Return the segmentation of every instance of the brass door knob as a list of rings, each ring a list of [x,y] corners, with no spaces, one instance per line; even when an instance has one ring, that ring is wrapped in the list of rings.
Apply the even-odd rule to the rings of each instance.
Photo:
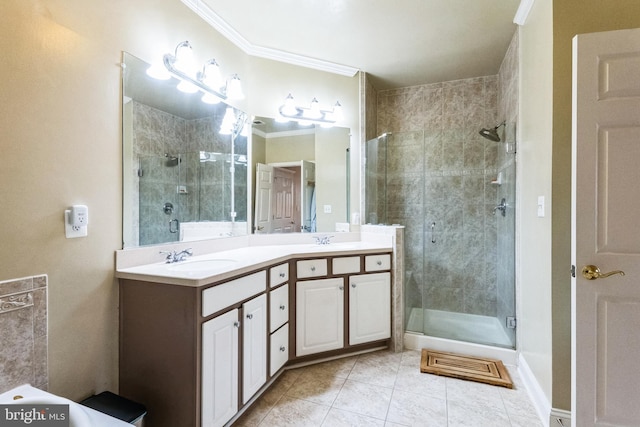
[[[594,265],[586,265],[582,268],[581,272],[583,277],[589,280],[594,280],[600,278],[605,278],[614,275],[619,275],[624,276],[625,274],[623,271],[619,270],[612,271],[607,273],[602,273],[598,267]]]

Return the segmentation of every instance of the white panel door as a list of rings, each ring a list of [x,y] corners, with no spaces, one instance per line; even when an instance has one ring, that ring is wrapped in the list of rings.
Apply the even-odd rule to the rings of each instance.
[[[254,231],[258,234],[263,233],[270,233],[272,228],[272,214],[271,210],[272,206],[273,178],[273,167],[268,165],[258,163],[256,166],[256,183]]]
[[[344,344],[344,278],[332,278],[297,282],[296,287],[296,356],[312,354],[342,348]]]
[[[238,310],[236,309],[203,323],[202,330],[202,377],[201,418],[203,427],[215,427],[222,426],[235,415],[238,409],[238,383],[239,379],[238,372],[238,337],[239,333]]]
[[[243,349],[242,347],[243,371],[243,403],[247,403],[252,396],[265,384],[267,375],[267,313],[266,294],[263,294],[243,304]]]
[[[640,315],[640,30],[620,31],[581,35],[574,39],[573,120],[572,262],[576,269],[572,284],[572,425],[581,427],[600,426],[640,426],[640,420]]]
[[[391,326],[391,303],[390,272],[353,276],[349,277],[349,344],[352,345],[390,338]]]

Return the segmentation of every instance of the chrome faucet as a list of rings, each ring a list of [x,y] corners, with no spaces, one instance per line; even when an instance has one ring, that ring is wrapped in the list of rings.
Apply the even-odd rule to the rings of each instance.
[[[321,245],[328,245],[332,242],[331,241],[330,239],[334,236],[314,236],[314,238],[316,242],[316,244]]]
[[[187,257],[193,255],[192,249],[188,248],[181,251],[180,252],[176,251],[159,251],[160,254],[166,255],[165,263],[172,263],[184,261]]]

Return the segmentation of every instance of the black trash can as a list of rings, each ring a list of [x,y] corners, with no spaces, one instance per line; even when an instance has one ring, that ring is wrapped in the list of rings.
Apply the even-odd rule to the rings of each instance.
[[[143,427],[143,419],[146,414],[146,410],[145,406],[115,394],[108,391],[96,394],[80,402],[83,405],[121,420],[139,427]]]

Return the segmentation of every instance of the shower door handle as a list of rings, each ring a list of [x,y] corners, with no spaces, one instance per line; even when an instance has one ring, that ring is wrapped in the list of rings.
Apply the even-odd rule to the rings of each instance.
[[[506,207],[507,209],[506,199],[504,198],[503,197],[499,205],[496,206],[493,210],[494,216],[496,211],[496,210],[500,210],[503,217],[507,216],[506,215]]]
[[[436,243],[435,236],[434,232],[436,223],[434,222],[432,222],[431,227],[431,243]]]

